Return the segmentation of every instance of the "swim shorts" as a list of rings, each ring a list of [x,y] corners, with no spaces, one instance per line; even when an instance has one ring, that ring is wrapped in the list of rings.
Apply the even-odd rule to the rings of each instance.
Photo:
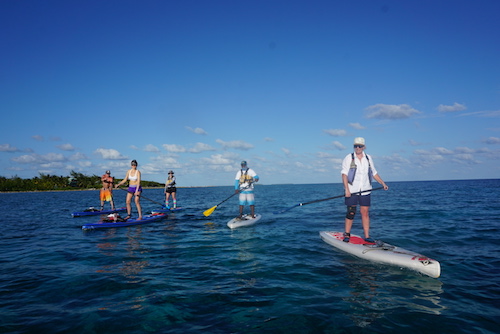
[[[363,206],[370,206],[371,202],[371,194],[366,195],[362,195],[356,194],[358,195],[352,195],[352,193],[350,197],[345,197],[345,205],[350,206],[354,206],[358,205]]]
[[[112,199],[112,195],[110,190],[108,189],[101,189],[100,194],[100,200],[102,201],[106,201],[110,202]]]

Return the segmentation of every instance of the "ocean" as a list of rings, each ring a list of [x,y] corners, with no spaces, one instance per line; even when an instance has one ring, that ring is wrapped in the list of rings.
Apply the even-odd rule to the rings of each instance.
[[[71,212],[99,206],[98,191],[0,193],[2,219],[0,233],[0,333],[410,333],[498,333],[500,326],[499,298],[500,294],[500,180],[475,180],[411,182],[388,182],[390,189],[372,192],[371,237],[426,255],[441,262],[441,278],[432,278],[407,269],[369,262],[339,251],[321,240],[319,231],[342,231],[346,208],[342,198],[296,207],[281,214],[273,213],[302,203],[344,194],[340,184],[256,185],[256,209],[263,217],[257,225],[231,230],[225,224],[238,213],[237,195],[222,204],[207,218],[201,213],[231,196],[233,187],[178,188],[178,205],[184,209],[159,222],[138,226],[84,232],[80,227],[85,223],[98,221],[98,217],[71,218]],[[141,200],[144,211],[158,209],[163,199],[162,189],[146,189]],[[124,206],[125,192],[114,191],[116,206]],[[362,234],[359,211],[353,225],[353,233]]]

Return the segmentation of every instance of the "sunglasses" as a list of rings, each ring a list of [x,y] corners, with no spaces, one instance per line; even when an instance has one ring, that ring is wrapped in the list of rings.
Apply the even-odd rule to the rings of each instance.
[[[356,145],[358,144],[354,145],[354,148],[362,148],[365,146],[363,145]]]

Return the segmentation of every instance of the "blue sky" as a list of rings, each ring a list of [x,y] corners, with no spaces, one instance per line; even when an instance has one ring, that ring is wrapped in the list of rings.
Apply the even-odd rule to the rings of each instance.
[[[114,176],[123,177],[133,158],[137,160],[144,179],[164,182],[168,170],[174,170],[180,186],[231,185],[241,160],[247,160],[264,184],[297,183],[340,183],[340,161],[352,151],[353,137],[362,136],[382,178],[390,185],[391,181],[500,178],[500,1],[374,1],[259,1],[32,1],[0,1],[0,107],[3,117],[0,127],[0,176],[29,178],[43,174],[69,175],[70,171],[100,175],[109,168]]]

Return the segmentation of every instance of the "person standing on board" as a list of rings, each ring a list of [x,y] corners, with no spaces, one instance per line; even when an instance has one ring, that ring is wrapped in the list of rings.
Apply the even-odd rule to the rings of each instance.
[[[245,205],[249,205],[251,212],[251,217],[255,219],[255,208],[254,187],[254,183],[259,181],[259,177],[253,169],[247,167],[247,162],[242,160],[241,165],[241,169],[237,173],[235,179],[235,193],[239,193],[239,214],[238,218],[242,218],[243,214],[243,209]]]
[[[342,163],[342,168],[341,172],[343,185],[345,190],[345,203],[347,207],[345,222],[344,242],[349,242],[350,238],[350,233],[357,206],[360,206],[362,225],[364,232],[364,241],[372,243],[376,242],[370,236],[370,222],[369,211],[371,199],[371,183],[373,178],[383,186],[384,190],[388,190],[388,187],[379,175],[374,165],[372,157],[364,152],[365,148],[365,139],[361,137],[354,138],[354,153],[348,154],[344,159]],[[353,194],[365,190],[369,190],[358,194]]]
[[[124,219],[126,220],[131,217],[131,199],[135,194],[135,202],[137,209],[139,215],[137,220],[142,220],[142,211],[140,203],[140,196],[142,192],[141,181],[141,172],[137,168],[138,164],[136,160],[131,160],[131,169],[127,171],[124,179],[114,187],[118,187],[128,181],[129,181],[128,193],[126,198],[126,202],[127,212],[128,216]]]
[[[114,177],[110,176],[110,172],[108,169],[105,174],[102,175],[101,179],[102,183],[102,187],[100,191],[100,197],[101,205],[100,210],[102,211],[104,207],[104,203],[105,201],[110,202],[111,206],[112,211],[113,210],[115,209],[112,195],[112,191],[114,183]]]
[[[175,210],[177,201],[176,200],[176,179],[172,170],[171,169],[168,173],[168,177],[165,184],[164,192],[166,197],[165,202],[166,208],[170,210],[169,202],[169,198],[171,194],[173,202],[173,207]]]

